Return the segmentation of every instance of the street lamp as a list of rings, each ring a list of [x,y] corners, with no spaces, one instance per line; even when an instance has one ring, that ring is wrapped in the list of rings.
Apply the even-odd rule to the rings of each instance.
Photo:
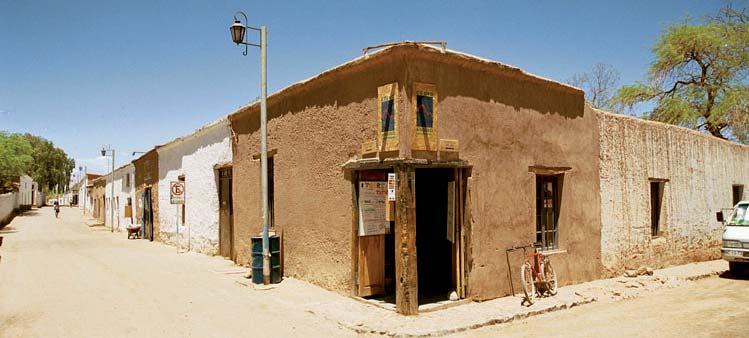
[[[260,101],[261,143],[261,175],[263,222],[263,233],[262,237],[263,257],[263,281],[265,285],[270,284],[270,268],[269,235],[268,184],[267,161],[267,112],[266,108],[267,88],[267,68],[266,63],[267,55],[266,51],[267,31],[265,25],[258,28],[246,26],[248,21],[245,13],[240,11],[234,14],[234,22],[229,28],[233,42],[238,45],[245,45],[245,50],[242,54],[246,56],[248,46],[259,47],[261,56],[261,97]],[[245,41],[245,35],[247,28],[260,32],[260,44],[249,43]],[[237,18],[237,14],[241,14],[244,18],[244,24]]]
[[[114,230],[114,216],[115,212],[114,208],[114,181],[115,159],[115,150],[110,146],[106,146],[108,147],[103,146],[101,150],[101,154],[103,157],[106,156],[107,152],[111,152],[112,161],[111,170],[111,184],[110,182],[111,187],[110,206],[111,211],[110,214],[111,228],[111,232],[115,231]]]

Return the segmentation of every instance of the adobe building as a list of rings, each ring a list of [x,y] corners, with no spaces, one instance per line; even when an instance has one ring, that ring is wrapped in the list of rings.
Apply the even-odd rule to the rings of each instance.
[[[191,134],[174,140],[158,148],[159,173],[158,186],[158,202],[159,236],[163,242],[188,250],[213,255],[219,254],[232,259],[231,228],[231,161],[232,157],[231,132],[228,121],[223,118],[202,127]],[[173,182],[181,183],[185,189],[181,191],[181,198],[171,192]]]
[[[90,215],[93,211],[93,200],[89,194],[89,188],[92,181],[102,176],[101,175],[95,174],[86,173],[78,183],[77,182],[75,188],[77,191],[77,196],[76,200],[79,208],[83,209],[84,213]]]
[[[504,249],[540,240],[553,259],[561,284],[579,283],[601,277],[600,249],[599,140],[596,115],[584,105],[582,90],[525,73],[514,67],[426,45],[405,42],[369,54],[284,89],[268,98],[269,182],[272,228],[283,236],[283,274],[304,279],[333,290],[358,296],[394,296],[398,312],[416,314],[420,303],[446,299],[453,290],[459,298],[488,299],[511,293]],[[261,230],[259,140],[259,104],[250,105],[228,116],[234,132],[234,237],[238,263],[249,261],[249,239]],[[384,201],[389,173],[395,173],[395,202]],[[517,274],[521,256],[513,254],[511,264]]]
[[[600,137],[601,223],[601,259],[607,276],[619,275],[626,268],[634,269],[644,266],[655,268],[721,258],[723,225],[716,220],[715,213],[725,208],[730,208],[749,195],[749,147],[716,138],[693,130],[631,117],[597,111]]]
[[[91,216],[100,224],[104,224],[107,213],[108,204],[106,200],[104,189],[106,185],[106,179],[104,176],[100,176],[89,182],[88,189],[88,194],[91,200],[92,212]]]
[[[112,175],[108,174],[104,176],[106,180],[106,186],[104,192],[108,203],[114,203],[114,209],[116,213],[114,219],[114,226],[111,225],[112,219],[110,215],[111,208],[107,208],[107,215],[105,218],[105,226],[110,227],[117,231],[122,231],[127,226],[131,224],[136,224],[134,211],[135,199],[135,168],[132,163],[128,163],[114,170],[114,180],[112,183]],[[114,188],[114,199],[112,196],[112,188]]]
[[[140,157],[132,161],[135,172],[135,189],[136,211],[135,216],[136,224],[140,224],[142,229],[142,238],[152,241],[156,240],[160,240],[159,233],[159,206],[158,201],[159,191],[158,187],[159,181],[159,159],[157,150],[159,146],[147,152]]]

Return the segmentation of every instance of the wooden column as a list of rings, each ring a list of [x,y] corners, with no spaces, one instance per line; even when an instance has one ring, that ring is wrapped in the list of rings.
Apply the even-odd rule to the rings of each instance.
[[[350,175],[352,198],[352,215],[351,260],[351,292],[352,296],[358,296],[358,253],[359,247],[358,224],[358,204],[357,195],[358,173],[357,171],[351,171]]]
[[[418,314],[418,285],[416,239],[415,186],[415,172],[413,167],[400,165],[395,168],[397,175],[396,208],[395,240],[396,308],[397,312],[406,315],[413,315]]]

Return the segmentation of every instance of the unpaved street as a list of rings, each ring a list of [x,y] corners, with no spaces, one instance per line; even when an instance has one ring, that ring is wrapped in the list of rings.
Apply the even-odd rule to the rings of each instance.
[[[43,208],[18,217],[0,232],[5,242],[0,251],[0,337],[110,337],[115,336],[168,337],[311,336],[325,337],[351,335],[349,331],[307,313],[290,309],[290,305],[247,287],[238,285],[221,271],[237,270],[231,263],[220,258],[193,254],[178,254],[176,248],[140,240],[124,240],[125,233],[112,233],[101,227],[89,228],[82,222],[79,209],[62,208],[62,219],[55,219],[51,208]]]
[[[18,217],[0,232],[5,238],[0,253],[0,337],[111,337],[126,336],[149,337],[222,337],[256,336],[263,337],[330,337],[353,336],[354,332],[336,324],[341,312],[357,311],[362,317],[382,316],[382,310],[289,278],[277,289],[264,291],[237,284],[239,269],[228,260],[197,254],[181,254],[173,247],[141,240],[126,240],[124,233],[111,233],[105,227],[86,227],[78,209],[62,208],[62,219],[55,219],[51,208],[43,208]],[[725,275],[684,283],[680,287],[641,294],[639,298],[611,303],[604,301],[533,317],[523,320],[460,333],[464,337],[525,336],[642,337],[679,336],[745,336],[749,329],[749,312],[743,309],[749,302],[749,280]],[[405,325],[415,325],[420,320],[430,321],[426,315],[398,321]]]
[[[749,304],[749,280],[735,278],[726,273],[719,277],[713,277],[693,282],[681,287],[658,291],[640,298],[610,303],[595,303],[567,310],[550,313],[503,325],[491,326],[458,335],[464,337],[529,336],[548,337],[746,337],[749,333],[749,312],[744,305]]]

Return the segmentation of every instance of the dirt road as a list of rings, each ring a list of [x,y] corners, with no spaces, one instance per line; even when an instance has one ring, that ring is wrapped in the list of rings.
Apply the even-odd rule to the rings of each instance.
[[[0,337],[110,337],[114,336],[161,337],[314,336],[322,337],[349,336],[353,333],[303,311],[293,311],[293,304],[287,304],[264,293],[238,284],[226,277],[225,272],[238,270],[232,263],[221,258],[192,254],[179,254],[175,248],[142,240],[123,240],[125,233],[110,234],[108,229],[87,227],[81,220],[81,213],[76,209],[62,208],[62,219],[55,219],[51,208],[43,208],[18,217],[0,232],[5,238],[0,254]]]
[[[640,298],[612,303],[595,303],[568,310],[551,313],[504,325],[491,326],[458,335],[462,337],[532,336],[543,337],[746,337],[749,333],[749,313],[744,306],[749,303],[749,280],[737,278],[725,274],[720,277],[713,277],[693,282],[681,287],[659,291]]]
[[[260,291],[236,283],[240,269],[226,259],[196,254],[181,254],[173,247],[141,240],[126,240],[124,233],[111,233],[104,227],[89,228],[85,225],[78,210],[62,208],[62,219],[55,219],[51,208],[43,208],[17,218],[0,232],[5,238],[0,253],[0,337],[119,337],[126,336],[149,337],[294,337],[347,337],[355,334],[320,313],[338,313],[324,310],[357,311],[369,318],[382,314],[382,310],[291,279],[272,290]],[[749,329],[749,311],[744,310],[749,301],[749,280],[722,276],[686,283],[678,288],[656,291],[636,299],[611,303],[595,303],[506,324],[487,327],[459,334],[464,337],[520,336],[589,337],[747,336]],[[405,321],[412,325],[428,317],[410,317]]]

